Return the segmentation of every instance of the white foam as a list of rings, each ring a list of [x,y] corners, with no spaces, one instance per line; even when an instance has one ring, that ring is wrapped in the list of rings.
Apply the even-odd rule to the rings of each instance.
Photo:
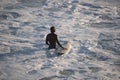
[[[119,15],[118,6],[116,6],[114,1],[114,8],[112,4],[104,2],[103,0],[94,2],[94,0],[88,1],[90,0],[67,0],[69,1],[61,0],[46,0],[46,3],[42,6],[36,6],[32,7],[28,2],[23,4],[15,0],[1,0],[0,5],[1,11],[12,12],[18,12],[21,16],[17,18],[12,18],[1,20],[0,24],[3,26],[0,29],[0,80],[35,80],[44,79],[61,80],[65,79],[74,80],[82,80],[86,79],[91,80],[117,80],[120,78],[119,74],[120,74],[119,64],[120,66],[119,57],[119,47],[120,42],[119,40],[120,36],[119,31],[120,33]],[[45,42],[46,35],[50,32],[49,29],[52,25],[56,27],[56,33],[58,36],[60,43],[62,44],[68,40],[72,46],[70,53],[60,57],[57,57],[54,52],[54,49],[51,53],[52,57],[49,56]],[[23,8],[17,9],[6,10],[5,7],[9,4],[18,4],[24,7]],[[39,0],[35,0],[30,4],[34,4],[34,2],[39,2]],[[105,24],[101,26],[103,22]],[[65,5],[67,7],[64,7],[64,3]],[[1,13],[0,16],[1,17]]]

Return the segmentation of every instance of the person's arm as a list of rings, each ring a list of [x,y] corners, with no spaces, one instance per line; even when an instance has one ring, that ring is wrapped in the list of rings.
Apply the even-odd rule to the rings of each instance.
[[[63,48],[61,44],[59,42],[57,37],[56,35],[57,40],[57,44],[62,48]]]
[[[48,36],[47,34],[46,40],[46,44],[49,45]]]

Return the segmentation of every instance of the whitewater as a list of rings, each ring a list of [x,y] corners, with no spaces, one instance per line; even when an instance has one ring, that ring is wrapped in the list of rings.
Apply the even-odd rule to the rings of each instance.
[[[120,80],[120,0],[0,0],[0,80]],[[48,51],[48,47],[45,43],[46,34],[50,33],[50,27],[53,26],[56,28],[56,33],[60,42],[63,45],[68,40],[72,46],[70,53],[57,57],[53,50]],[[48,53],[51,53],[50,57]]]

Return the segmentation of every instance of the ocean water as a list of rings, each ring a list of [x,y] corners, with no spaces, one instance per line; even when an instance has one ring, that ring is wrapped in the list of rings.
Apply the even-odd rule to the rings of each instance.
[[[115,1],[109,0],[0,0],[0,80],[120,80],[120,5],[119,7],[120,1],[118,0],[113,0]],[[50,31],[49,30],[51,26],[55,26],[57,35],[59,40],[62,45],[67,41],[71,42],[72,47],[71,51],[67,54],[57,57],[54,51],[55,50],[47,51],[48,46],[45,44],[45,40],[46,36]]]

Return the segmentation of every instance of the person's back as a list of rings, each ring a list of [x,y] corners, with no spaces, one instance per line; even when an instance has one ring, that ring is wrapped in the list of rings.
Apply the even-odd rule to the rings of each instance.
[[[50,41],[48,42],[50,43],[47,42],[48,46],[49,45],[49,49],[56,48],[57,35],[53,33],[51,33],[47,35],[47,41]]]
[[[51,33],[47,35],[46,40],[46,44],[49,45],[49,49],[55,49],[56,48],[56,44],[57,42],[59,46],[63,48],[59,42],[56,34],[55,33],[55,28],[53,27],[50,28]]]

